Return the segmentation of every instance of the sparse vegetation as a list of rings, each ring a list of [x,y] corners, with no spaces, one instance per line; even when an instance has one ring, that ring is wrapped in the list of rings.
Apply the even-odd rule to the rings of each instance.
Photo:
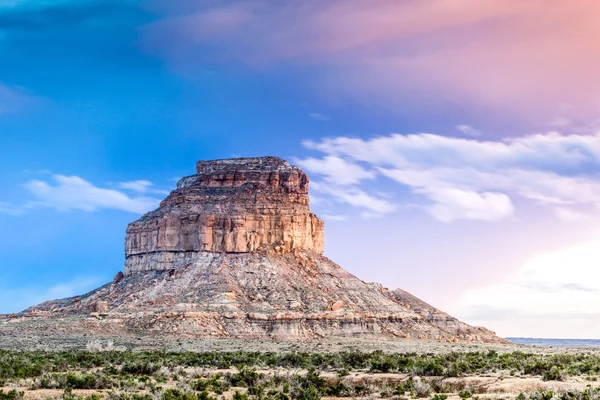
[[[44,389],[61,391],[59,397],[65,400],[211,400],[223,399],[250,400],[272,399],[277,400],[318,399],[324,396],[341,398],[374,396],[403,399],[416,398],[428,398],[432,400],[445,400],[453,393],[464,400],[476,397],[473,388],[458,385],[448,378],[466,376],[495,374],[500,377],[511,376],[536,376],[542,381],[561,381],[573,376],[583,376],[586,382],[594,382],[600,371],[600,356],[592,354],[531,354],[520,352],[500,354],[494,351],[435,354],[388,354],[378,351],[370,353],[344,352],[326,354],[293,352],[286,353],[252,352],[130,352],[109,350],[101,351],[48,352],[44,351],[0,351],[0,387],[6,387],[0,394],[0,400],[20,400],[24,396],[22,390],[37,390]],[[586,391],[557,392],[547,391],[520,394],[517,400],[600,400],[600,390],[589,387]],[[369,381],[354,378],[359,375],[375,376],[384,373],[398,376],[390,381],[385,379]],[[82,390],[95,393],[78,396]]]

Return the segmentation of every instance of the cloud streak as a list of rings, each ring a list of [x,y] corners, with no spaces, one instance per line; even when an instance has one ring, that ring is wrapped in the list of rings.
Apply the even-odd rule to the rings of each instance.
[[[597,177],[600,172],[600,135],[562,135],[555,132],[493,141],[447,137],[429,134],[393,135],[365,139],[341,137],[326,139],[319,142],[308,141],[303,144],[308,148],[326,154],[322,159],[308,158],[297,162],[313,173],[321,175],[326,182],[352,186],[355,192],[364,179],[374,179],[376,175],[388,178],[411,190],[415,195],[430,201],[417,204],[436,218],[446,222],[462,219],[496,221],[511,217],[515,212],[517,199],[544,206],[554,210],[555,215],[561,220],[575,222],[582,220],[586,215],[581,208],[596,208],[600,206],[600,181]],[[339,198],[340,194],[331,190],[329,194]]]
[[[0,116],[17,112],[31,105],[35,100],[25,89],[18,87],[11,87],[4,85],[0,81]]]
[[[53,175],[50,182],[37,179],[28,182],[23,186],[33,198],[19,205],[0,202],[0,213],[17,216],[37,208],[51,208],[60,212],[75,211],[83,211],[90,212],[110,209],[142,214],[157,207],[160,200],[146,195],[132,196],[118,190],[98,187],[77,176]],[[153,185],[148,181],[136,181],[135,185],[130,182],[122,185],[137,189],[146,189]]]

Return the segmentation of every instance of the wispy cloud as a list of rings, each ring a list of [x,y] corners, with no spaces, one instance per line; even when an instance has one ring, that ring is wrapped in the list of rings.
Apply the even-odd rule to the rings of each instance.
[[[306,147],[326,154],[322,159],[308,158],[297,163],[331,183],[354,185],[352,191],[365,193],[358,187],[364,179],[373,179],[375,174],[391,179],[429,202],[422,202],[420,206],[436,218],[446,222],[461,219],[496,221],[512,216],[517,208],[514,203],[517,198],[548,207],[562,220],[575,221],[586,216],[582,208],[600,206],[600,180],[596,178],[600,170],[600,135],[562,135],[554,132],[494,141],[461,138],[453,138],[430,134],[393,135],[364,139],[342,137],[327,139],[317,142],[304,142]],[[330,189],[329,195],[340,198],[343,194]]]
[[[26,209],[26,207],[22,206],[18,206],[5,202],[0,202],[0,214],[4,214],[14,216],[19,216],[25,213]]]
[[[118,190],[98,187],[78,176],[53,175],[50,181],[35,179],[26,183],[24,187],[32,197],[21,204],[0,203],[0,213],[17,216],[37,208],[51,208],[62,212],[75,210],[91,212],[106,209],[120,210],[140,214],[147,212],[157,207],[160,201],[159,199],[143,195],[139,196],[131,196]]]
[[[35,97],[28,93],[25,89],[18,87],[11,87],[4,85],[0,82],[0,116],[17,112],[22,110],[35,103],[36,101]]]
[[[415,189],[415,193],[421,194],[429,198],[434,203],[424,207],[429,213],[437,219],[444,222],[449,222],[460,219],[467,219],[489,221],[496,221],[501,220],[512,215],[515,208],[510,198],[506,195],[501,193],[479,192],[472,190],[466,190],[455,188],[444,188],[426,187],[428,188]]]
[[[353,162],[334,156],[327,156],[321,159],[314,158],[296,159],[295,162],[306,171],[317,174],[322,175],[324,179],[330,184],[343,185],[341,186],[356,184],[366,179],[372,179],[376,176],[375,172],[367,170]]]
[[[456,128],[457,130],[467,136],[481,136],[482,134],[483,133],[469,125],[457,125]]]
[[[321,121],[329,121],[332,119],[328,116],[320,113],[314,112],[312,112],[308,114],[310,118]]]
[[[344,215],[326,214],[321,215],[321,217],[327,221],[331,221],[344,222],[349,220],[348,216]]]
[[[337,202],[349,205],[355,207],[368,210],[371,214],[386,214],[394,211],[397,207],[393,203],[385,199],[376,197],[355,186],[344,186],[330,185],[326,183],[312,182],[312,189],[323,195],[325,195]]]
[[[561,220],[567,222],[579,222],[584,221],[589,219],[589,217],[586,213],[577,211],[572,209],[561,207],[555,207],[555,213],[556,217]]]
[[[153,185],[153,183],[147,180],[134,180],[136,181],[120,182],[117,186],[122,189],[127,189],[143,193],[148,192]]]
[[[168,195],[170,191],[155,188],[153,182],[146,180],[134,180],[136,181],[121,182],[117,185],[121,189],[129,190],[141,193],[153,193],[157,194]]]

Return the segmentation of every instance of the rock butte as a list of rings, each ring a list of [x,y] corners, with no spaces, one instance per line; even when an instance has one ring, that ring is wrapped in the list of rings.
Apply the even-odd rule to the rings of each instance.
[[[182,264],[197,252],[220,253],[248,253],[274,246],[286,251],[300,249],[311,250],[322,255],[324,248],[324,222],[310,212],[308,190],[309,179],[303,171],[276,157],[198,161],[196,168],[198,174],[180,179],[176,189],[162,202],[159,209],[149,213],[128,226],[126,238],[126,257],[125,276],[144,270],[167,270]]]
[[[402,290],[391,291],[378,284],[363,282],[322,255],[324,248],[324,223],[309,210],[309,177],[298,168],[277,157],[258,157],[197,162],[197,174],[181,179],[172,193],[155,209],[128,226],[125,244],[125,270],[110,283],[87,294],[73,298],[50,301],[31,308],[20,314],[4,317],[5,323],[16,324],[34,319],[46,329],[75,332],[121,335],[133,334],[140,335],[261,339],[308,340],[323,338],[411,338],[464,341],[504,342],[492,332],[484,328],[470,326],[442,312]]]

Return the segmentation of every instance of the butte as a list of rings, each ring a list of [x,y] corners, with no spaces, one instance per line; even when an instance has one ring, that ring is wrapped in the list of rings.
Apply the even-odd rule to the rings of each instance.
[[[204,161],[199,161],[196,166],[197,173],[181,179],[159,208],[146,214],[128,226],[125,241],[125,268],[112,282],[82,296],[46,302],[6,319],[52,321],[52,329],[119,334],[213,338],[308,340],[324,338],[353,338],[376,339],[411,338],[451,341],[504,342],[486,328],[470,326],[444,313],[400,289],[391,291],[378,284],[363,282],[324,256],[324,222],[311,212],[309,204],[309,178],[302,170],[277,157],[259,157]]]

